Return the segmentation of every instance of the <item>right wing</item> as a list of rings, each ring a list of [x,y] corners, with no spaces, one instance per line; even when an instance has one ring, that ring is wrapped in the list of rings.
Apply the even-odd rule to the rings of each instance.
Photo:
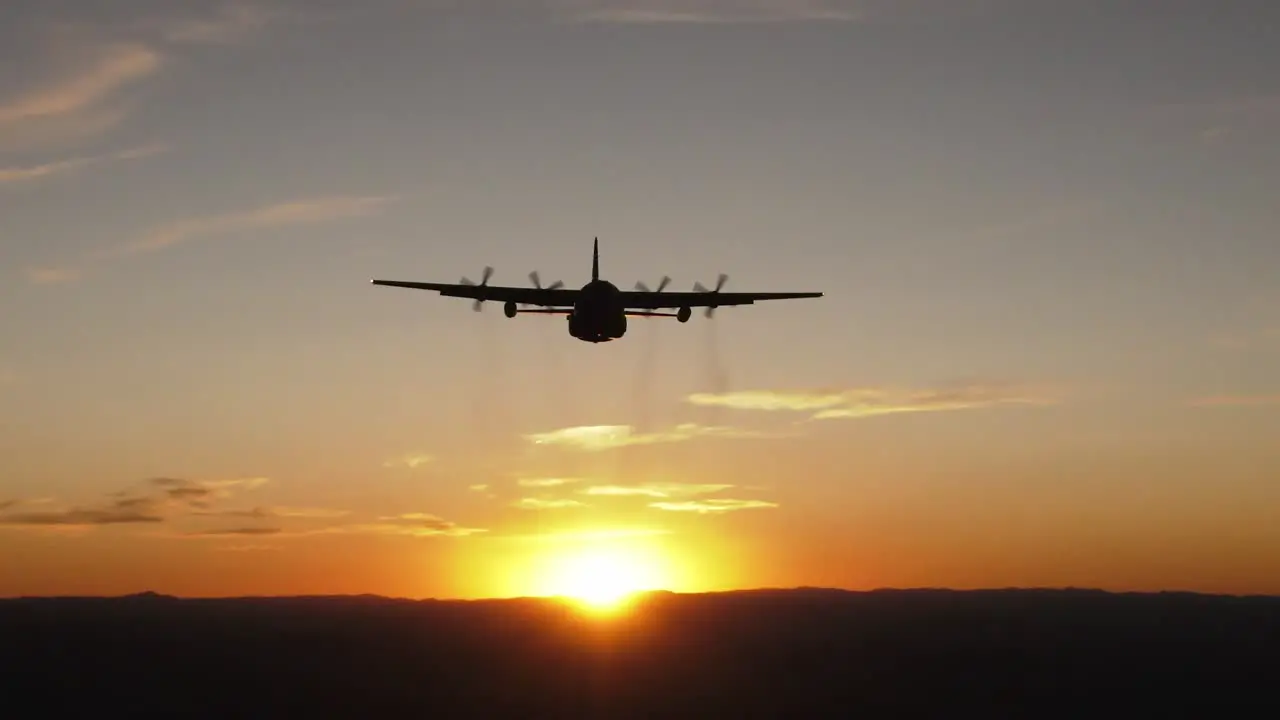
[[[717,307],[753,304],[757,301],[824,297],[822,292],[799,292],[795,293],[783,292],[728,292],[706,291],[678,292],[634,291],[622,291],[624,307],[649,310],[666,308],[673,309],[684,307]]]
[[[528,287],[513,287],[486,285],[452,284],[386,280],[373,279],[370,283],[377,285],[435,291],[443,296],[500,302],[513,302],[520,304],[550,307],[573,306],[579,290],[560,288],[552,289]]]

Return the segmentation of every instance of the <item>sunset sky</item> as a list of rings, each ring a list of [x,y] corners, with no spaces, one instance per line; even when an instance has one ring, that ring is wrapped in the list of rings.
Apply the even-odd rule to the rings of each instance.
[[[52,0],[7,7],[0,22],[0,579],[0,595],[159,593],[186,595],[365,593],[418,597],[477,597],[553,593],[565,560],[585,552],[644,570],[646,584],[681,591],[808,585],[852,588],[1054,586],[1280,593],[1280,13],[1271,3],[1125,0],[684,0],[378,0],[242,4]],[[721,309],[712,321],[633,320],[626,338],[598,346],[571,339],[561,317],[504,318],[499,306],[368,284],[369,278],[453,282],[497,268],[491,283],[527,286],[529,270],[576,288],[588,280],[594,236],[600,238],[602,275],[624,289],[672,276],[672,290],[730,275],[727,291],[824,291],[826,297]]]

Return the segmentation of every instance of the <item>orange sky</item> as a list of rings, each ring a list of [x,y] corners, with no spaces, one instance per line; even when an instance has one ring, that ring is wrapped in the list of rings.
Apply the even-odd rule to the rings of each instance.
[[[1198,13],[1174,7],[1156,23],[1133,8],[1064,3],[860,2],[760,4],[662,1],[415,3],[375,0],[332,10],[295,2],[192,3],[20,4],[0,28],[0,298],[0,595],[158,591],[186,595],[341,593],[465,597],[569,591],[587,575],[684,591],[766,586],[1073,586],[1280,593],[1280,300],[1274,187],[1280,187],[1275,34],[1240,12],[1206,27]],[[529,270],[574,289],[589,279],[593,237],[600,236],[601,275],[624,290],[671,275],[673,291],[729,274],[728,291],[823,292],[826,297],[721,309],[714,319],[635,321],[621,341],[595,346],[571,338],[561,318],[518,316],[421,291],[370,286],[369,278],[454,282],[495,265],[494,284],[526,286]]]

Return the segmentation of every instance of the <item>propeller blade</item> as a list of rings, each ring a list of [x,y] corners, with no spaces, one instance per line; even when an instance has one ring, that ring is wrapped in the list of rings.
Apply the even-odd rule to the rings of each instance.
[[[709,289],[700,282],[694,282],[694,292],[705,293],[719,293],[727,282],[728,278],[727,274],[721,273],[718,277],[716,285],[714,289]],[[705,317],[712,318],[717,306],[711,305],[706,308],[704,313]]]
[[[493,273],[495,268],[487,266],[483,269],[482,278],[478,286],[486,286]],[[484,300],[477,299],[473,304],[473,311],[477,312],[481,311]],[[475,286],[478,284],[464,276],[459,283],[470,286]]]

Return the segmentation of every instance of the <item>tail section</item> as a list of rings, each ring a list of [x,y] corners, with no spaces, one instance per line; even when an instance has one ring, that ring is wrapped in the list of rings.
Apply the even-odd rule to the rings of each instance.
[[[599,262],[598,237],[594,240],[593,249],[592,274],[592,281],[595,281],[599,279]]]

